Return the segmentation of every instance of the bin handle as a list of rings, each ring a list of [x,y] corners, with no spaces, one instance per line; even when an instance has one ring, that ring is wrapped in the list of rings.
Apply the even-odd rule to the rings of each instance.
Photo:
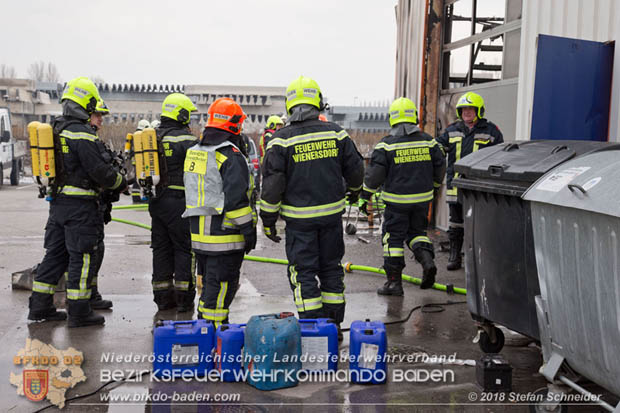
[[[519,145],[516,143],[509,143],[511,144],[507,144],[502,150],[503,151],[507,151],[505,152],[515,149],[519,149]]]
[[[587,190],[582,187],[581,185],[569,183],[567,186],[570,191],[573,192],[574,192],[575,189],[577,189],[583,193],[581,194],[586,194]]]
[[[508,165],[489,165],[488,170],[491,176],[497,177],[501,177],[503,173],[508,167]]]
[[[554,154],[559,152],[563,150],[567,150],[569,148],[565,145],[560,145],[556,146],[552,149],[551,154]]]

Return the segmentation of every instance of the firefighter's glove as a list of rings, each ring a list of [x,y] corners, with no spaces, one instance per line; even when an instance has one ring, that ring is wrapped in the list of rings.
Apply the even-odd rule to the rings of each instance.
[[[112,221],[111,210],[112,205],[111,204],[107,204],[107,206],[103,212],[103,216],[104,224],[106,225],[110,222]]]
[[[346,201],[351,205],[355,204],[358,200],[360,196],[360,190],[354,191],[351,190],[346,193]]]
[[[267,237],[268,238],[274,242],[278,244],[281,240],[281,236],[280,238],[277,234],[277,230],[275,225],[268,227],[264,227],[264,232]]]
[[[256,229],[255,228],[249,233],[244,234],[245,244],[244,250],[246,254],[248,253],[256,247],[257,237]]]
[[[363,198],[359,200],[359,211],[363,213],[364,215],[368,215],[367,206],[368,208],[368,200]]]

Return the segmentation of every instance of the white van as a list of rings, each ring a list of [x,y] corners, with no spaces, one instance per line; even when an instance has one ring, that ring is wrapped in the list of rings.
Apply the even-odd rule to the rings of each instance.
[[[0,108],[0,187],[4,181],[4,176],[9,176],[11,185],[19,185],[20,175],[23,174],[24,160],[26,153],[26,142],[13,140],[10,118],[10,113],[8,108]]]

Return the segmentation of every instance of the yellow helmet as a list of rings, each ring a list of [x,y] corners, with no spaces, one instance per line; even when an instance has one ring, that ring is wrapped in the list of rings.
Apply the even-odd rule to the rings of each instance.
[[[273,129],[278,125],[284,125],[284,123],[280,117],[276,115],[272,115],[267,119],[266,128],[267,129]]]
[[[162,111],[161,116],[173,119],[183,124],[189,124],[191,112],[198,110],[197,109],[191,100],[185,95],[181,93],[172,93],[165,98],[162,105]]]
[[[98,113],[102,114],[102,116],[105,116],[110,114],[110,110],[102,99],[100,99],[97,103],[96,107],[95,112]]]
[[[94,112],[97,106],[97,102],[101,99],[96,85],[87,77],[78,77],[67,82],[61,98],[61,102],[66,99],[76,102],[78,104],[90,114]]]
[[[301,76],[290,83],[286,91],[286,108],[288,113],[290,113],[291,108],[300,104],[309,104],[314,106],[321,110],[323,105],[321,91],[317,82],[310,78]]]
[[[484,117],[485,109],[484,103],[484,99],[479,95],[473,92],[467,92],[461,96],[457,102],[456,109],[457,118],[462,120],[462,108],[467,107],[473,107],[477,108],[477,117],[480,119]]]
[[[409,99],[404,97],[400,97],[392,102],[389,108],[389,122],[391,127],[397,124],[406,122],[416,124],[418,123],[417,109],[413,101]]]

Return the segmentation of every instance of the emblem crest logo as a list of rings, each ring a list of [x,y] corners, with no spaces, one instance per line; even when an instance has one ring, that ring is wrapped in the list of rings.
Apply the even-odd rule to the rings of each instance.
[[[29,400],[37,402],[43,400],[47,394],[49,389],[49,379],[48,370],[23,370],[23,389],[25,395]]]

